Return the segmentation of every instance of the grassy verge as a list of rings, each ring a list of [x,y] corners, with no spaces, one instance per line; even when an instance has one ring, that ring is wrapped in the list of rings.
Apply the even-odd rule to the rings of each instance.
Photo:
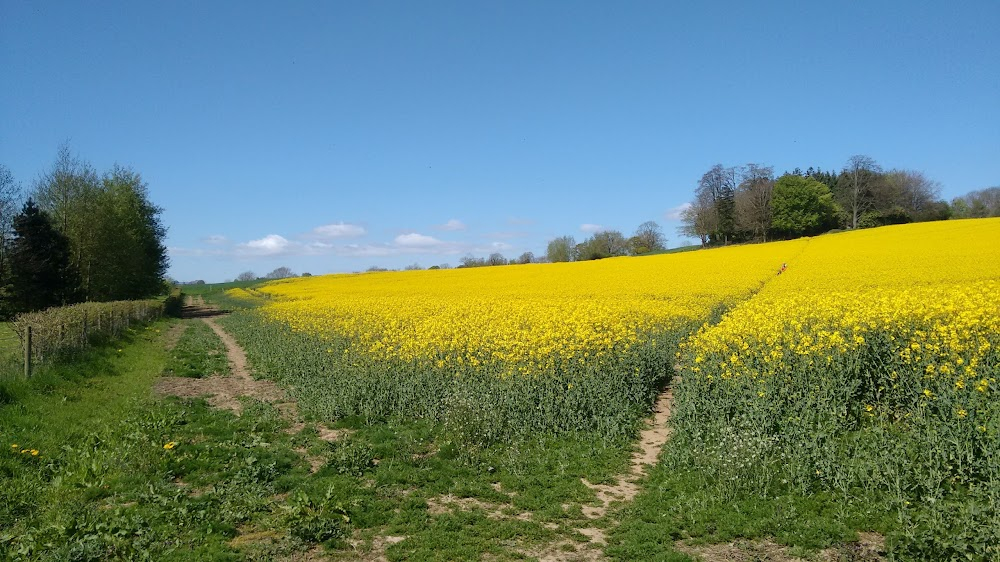
[[[182,334],[174,348],[170,351],[164,371],[164,375],[197,378],[213,375],[229,375],[229,367],[224,344],[214,332],[206,323],[199,320],[194,321],[184,321]]]
[[[597,499],[580,479],[604,483],[626,468],[630,444],[586,432],[523,439],[516,445],[467,449],[447,427],[425,419],[347,417],[336,422],[342,433],[332,441],[324,425],[311,423],[292,425],[272,405],[247,399],[242,417],[208,407],[204,401],[155,398],[150,388],[172,360],[161,341],[169,323],[162,322],[130,332],[125,341],[80,352],[72,362],[52,362],[29,381],[4,381],[0,420],[0,546],[3,558],[15,560],[261,560],[292,559],[318,547],[343,560],[384,553],[390,560],[523,559],[556,540],[583,546],[588,539],[575,530],[579,525],[607,525],[606,521],[586,522],[580,507]],[[211,372],[212,357],[205,346],[191,345],[188,366],[192,372]],[[183,337],[197,343],[207,338],[190,332]]]
[[[684,443],[668,443],[659,464],[650,473],[644,484],[642,493],[619,513],[621,523],[609,537],[608,554],[614,560],[692,560],[677,548],[689,544],[695,551],[699,546],[737,543],[742,540],[766,540],[787,547],[787,555],[812,558],[825,549],[832,549],[840,560],[874,560],[878,558],[851,557],[862,530],[887,534],[897,528],[896,518],[887,508],[887,497],[877,493],[857,496],[848,502],[841,495],[822,491],[803,493],[782,482],[782,471],[775,458],[763,458],[751,440],[731,440],[729,448],[697,452]]]

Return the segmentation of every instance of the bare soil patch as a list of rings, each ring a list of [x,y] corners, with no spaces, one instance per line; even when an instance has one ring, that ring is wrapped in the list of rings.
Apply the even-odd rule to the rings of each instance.
[[[525,521],[531,521],[533,513],[529,512],[524,512],[513,514],[505,513],[502,506],[497,505],[474,498],[458,498],[450,495],[436,498],[432,498],[428,499],[428,513],[431,515],[441,515],[455,510],[462,511],[470,511],[475,509],[479,509],[486,512],[487,517],[494,519],[513,519]]]
[[[612,503],[632,501],[639,491],[638,481],[645,475],[646,467],[655,464],[662,448],[670,436],[670,429],[667,425],[670,416],[673,399],[673,392],[669,387],[657,399],[654,405],[653,417],[649,426],[640,433],[639,448],[632,456],[630,472],[622,477],[616,485],[593,484],[583,478],[583,483],[594,491],[601,506],[583,506],[583,512],[589,519],[597,519],[605,515]]]
[[[212,406],[231,410],[238,414],[242,413],[242,405],[238,397],[250,397],[275,404],[287,414],[293,421],[297,419],[297,411],[292,403],[287,401],[283,390],[270,380],[254,380],[250,373],[245,353],[230,335],[226,332],[210,317],[201,317],[201,320],[207,323],[225,344],[231,371],[230,376],[219,376],[215,375],[199,379],[183,377],[164,377],[156,382],[155,391],[161,395],[170,395],[188,398],[207,396],[207,400]]]
[[[859,541],[835,548],[824,549],[814,558],[803,558],[790,554],[788,547],[769,540],[741,540],[728,543],[705,545],[694,545],[681,541],[674,544],[677,550],[706,562],[804,562],[810,560],[824,562],[881,562],[885,560],[883,556],[885,544],[884,537],[875,533],[859,533]]]
[[[536,558],[541,562],[597,562],[605,559],[601,550],[597,547],[584,543],[579,543],[568,540],[562,540],[555,543],[548,544],[536,549],[529,549],[521,551],[524,555]]]
[[[157,381],[153,391],[162,396],[169,395],[187,398],[201,397],[205,396],[212,406],[231,410],[238,414],[242,413],[242,405],[238,398],[243,397],[251,397],[274,404],[282,412],[285,417],[294,423],[298,421],[298,413],[294,403],[287,400],[285,392],[272,381],[252,379],[245,352],[230,334],[215,322],[214,318],[225,313],[214,306],[207,305],[200,295],[193,298],[188,296],[182,311],[182,318],[197,318],[204,322],[214,331],[224,344],[231,372],[229,376],[211,376],[199,379],[184,377],[163,377]],[[176,339],[186,326],[181,324]],[[167,344],[171,343],[168,331]]]
[[[386,549],[390,546],[401,542],[407,538],[406,536],[386,535],[378,535],[371,540],[370,544],[366,541],[355,538],[348,541],[352,547],[351,558],[349,559],[364,562],[387,562],[387,558],[385,554]]]

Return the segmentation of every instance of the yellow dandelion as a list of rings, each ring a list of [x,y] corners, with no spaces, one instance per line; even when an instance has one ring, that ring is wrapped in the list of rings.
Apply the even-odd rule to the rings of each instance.
[[[163,445],[163,449],[170,450],[176,447],[177,443],[172,441]]]

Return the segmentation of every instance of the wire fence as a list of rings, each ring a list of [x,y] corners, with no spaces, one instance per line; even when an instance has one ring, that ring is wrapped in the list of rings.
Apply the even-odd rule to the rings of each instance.
[[[129,329],[159,318],[164,315],[164,304],[162,300],[151,299],[136,301],[119,301],[100,303],[84,303],[18,315],[9,325],[9,331],[0,330],[0,368],[10,373],[13,364],[21,363],[24,375],[30,377],[34,367],[61,355],[88,347],[96,342],[120,338]]]

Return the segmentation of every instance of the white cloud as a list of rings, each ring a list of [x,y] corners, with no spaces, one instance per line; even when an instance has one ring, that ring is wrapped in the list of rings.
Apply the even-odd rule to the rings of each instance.
[[[586,223],[580,225],[580,231],[587,233],[599,233],[607,229],[601,225],[595,224]]]
[[[690,208],[692,205],[689,201],[678,206],[672,208],[667,211],[664,215],[666,219],[671,220],[681,220],[683,217],[683,213]]]
[[[257,256],[270,256],[287,255],[296,253],[296,250],[301,249],[301,245],[290,241],[279,235],[275,234],[271,234],[260,239],[247,242],[239,245],[237,249],[237,254]]]
[[[510,251],[513,247],[502,240],[509,237],[498,233],[486,240],[474,241],[451,241],[415,232],[401,234],[385,242],[359,243],[346,243],[338,238],[355,237],[365,235],[367,231],[361,226],[338,223],[318,227],[296,239],[290,239],[278,234],[269,234],[261,238],[239,243],[234,243],[222,235],[202,239],[206,247],[194,248],[171,247],[167,250],[173,256],[209,257],[246,259],[297,256],[384,257],[407,255],[484,255],[494,252]],[[457,219],[445,223],[456,227]]]
[[[313,237],[323,239],[350,238],[356,238],[366,235],[366,229],[362,226],[340,222],[317,227],[309,234]]]
[[[443,242],[433,237],[424,235],[417,233],[410,233],[397,236],[394,240],[394,243],[399,246],[407,248],[424,248],[438,246],[444,243]]]
[[[447,231],[459,231],[466,230],[467,226],[461,221],[457,219],[451,219],[443,224],[436,227],[438,230]]]

